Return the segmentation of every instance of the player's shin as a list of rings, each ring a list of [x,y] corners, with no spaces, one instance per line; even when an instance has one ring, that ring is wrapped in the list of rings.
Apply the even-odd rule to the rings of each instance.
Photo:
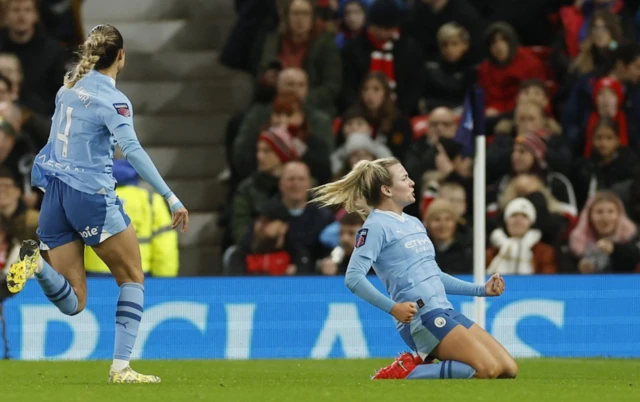
[[[53,269],[45,260],[38,256],[38,266],[35,270],[35,276],[45,295],[61,312],[67,315],[73,315],[77,314],[78,304],[78,299],[76,294],[66,278]]]
[[[474,369],[466,364],[457,361],[447,360],[436,363],[416,366],[406,378],[407,379],[468,379],[473,378],[475,371]]]
[[[120,290],[115,317],[115,333],[114,358],[111,370],[117,372],[122,370],[128,367],[130,358],[137,336],[140,323],[143,315],[144,295],[144,288],[142,284],[130,282],[131,283],[124,283],[120,286]]]

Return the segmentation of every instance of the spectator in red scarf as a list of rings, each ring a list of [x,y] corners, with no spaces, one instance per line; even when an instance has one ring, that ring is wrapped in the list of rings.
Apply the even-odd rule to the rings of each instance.
[[[342,98],[343,106],[347,108],[354,104],[358,98],[358,90],[368,72],[378,72],[386,76],[393,91],[396,103],[401,112],[406,115],[411,115],[415,112],[422,93],[424,74],[421,67],[424,63],[420,46],[414,39],[402,33],[399,29],[402,18],[402,12],[396,0],[376,0],[370,7],[367,19],[369,24],[365,35],[354,39],[346,45],[342,52],[344,75],[344,81]]]
[[[329,152],[322,137],[313,132],[306,118],[302,103],[299,97],[293,92],[283,92],[277,96],[274,101],[270,120],[267,126],[284,128],[291,136],[296,153],[300,159],[308,165],[312,176],[317,184],[323,184],[329,181],[331,177],[330,158]]]
[[[310,0],[292,0],[285,9],[281,29],[268,35],[263,46],[260,61],[258,75],[262,75],[274,61],[278,61],[283,69],[292,68],[300,68],[305,70],[308,76],[309,86],[309,92],[305,101],[332,116],[336,115],[335,102],[342,83],[342,72],[340,55],[333,35],[316,26],[314,11],[314,2]]]
[[[605,75],[617,80],[624,85],[624,110],[628,119],[636,127],[640,126],[640,91],[636,88],[640,80],[640,44],[633,42],[624,42],[617,47],[614,53],[614,59],[608,70],[603,74],[589,73],[582,76],[572,84],[571,92],[568,99],[563,105],[562,114],[562,126],[566,137],[576,143],[582,133],[590,115],[594,111],[593,88],[598,79]]]
[[[623,110],[624,94],[622,84],[614,78],[610,77],[604,77],[596,81],[593,90],[593,99],[596,110],[590,114],[587,124],[585,136],[579,140],[585,146],[577,149],[587,158],[591,157],[593,147],[593,138],[596,127],[601,119],[611,119],[615,122],[617,135],[621,146],[627,146],[632,141],[637,144],[637,139],[635,135],[630,139],[627,116]]]
[[[544,67],[538,58],[525,48],[520,47],[515,31],[508,23],[498,22],[490,25],[485,34],[485,43],[488,59],[481,63],[478,69],[478,84],[486,90],[486,117],[494,117],[501,113],[510,112],[515,106],[520,83],[526,79],[535,78],[545,79]]]

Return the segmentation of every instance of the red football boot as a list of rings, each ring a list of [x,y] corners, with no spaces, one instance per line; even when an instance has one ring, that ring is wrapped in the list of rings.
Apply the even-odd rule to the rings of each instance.
[[[371,379],[405,379],[413,370],[417,366],[415,357],[411,352],[406,352],[399,355],[392,364],[377,371]]]

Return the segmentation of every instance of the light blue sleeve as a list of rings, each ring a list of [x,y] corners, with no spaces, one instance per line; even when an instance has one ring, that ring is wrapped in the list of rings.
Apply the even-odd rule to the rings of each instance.
[[[156,191],[169,201],[172,212],[183,206],[179,200],[175,201],[170,201],[175,197],[150,158],[140,144],[131,125],[119,125],[113,132],[114,135],[124,154],[127,159],[142,178],[154,187]]]
[[[366,275],[376,260],[383,247],[384,241],[384,231],[380,226],[374,225],[360,229],[356,236],[356,246],[349,262],[345,278],[345,284],[354,294],[376,307],[388,313],[389,313],[395,304],[395,302],[384,295],[373,286],[366,277]]]
[[[117,91],[110,93],[104,93],[104,98],[101,99],[99,113],[104,123],[115,138],[122,151],[127,159],[142,178],[152,186],[160,194],[167,200],[172,212],[183,206],[170,189],[160,174],[152,161],[140,144],[133,127],[133,110],[130,100],[123,94]]]
[[[485,288],[484,285],[479,285],[474,283],[463,281],[441,271],[440,276],[442,282],[445,288],[446,293],[451,295],[455,295],[474,296],[482,297],[486,296]]]

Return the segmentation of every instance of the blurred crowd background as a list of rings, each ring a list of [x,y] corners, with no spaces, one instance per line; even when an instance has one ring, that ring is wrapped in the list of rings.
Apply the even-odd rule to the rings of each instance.
[[[218,176],[217,189],[227,195],[217,214],[221,246],[220,260],[205,262],[224,275],[343,275],[363,220],[357,215],[307,204],[311,187],[341,178],[360,160],[394,156],[402,161],[416,185],[417,202],[405,210],[422,220],[436,248],[436,258],[442,270],[452,274],[472,273],[473,200],[486,195],[487,243],[486,261],[488,273],[529,274],[637,272],[640,262],[640,162],[640,1],[626,0],[235,0],[236,19],[219,54],[220,64],[252,76],[251,105],[230,117],[223,132],[227,168]],[[41,192],[30,187],[29,174],[34,155],[48,139],[55,95],[83,37],[80,0],[0,0],[0,64],[0,273],[15,259],[20,240],[35,237]],[[120,195],[139,235],[145,272],[151,276],[175,276],[181,273],[177,233],[169,229],[170,217],[163,199],[145,186],[125,159],[117,155],[114,168]],[[473,194],[473,152],[463,134],[469,129],[465,105],[474,88],[483,88],[487,142],[487,194]],[[109,274],[94,254],[86,252],[87,272],[92,275]]]

